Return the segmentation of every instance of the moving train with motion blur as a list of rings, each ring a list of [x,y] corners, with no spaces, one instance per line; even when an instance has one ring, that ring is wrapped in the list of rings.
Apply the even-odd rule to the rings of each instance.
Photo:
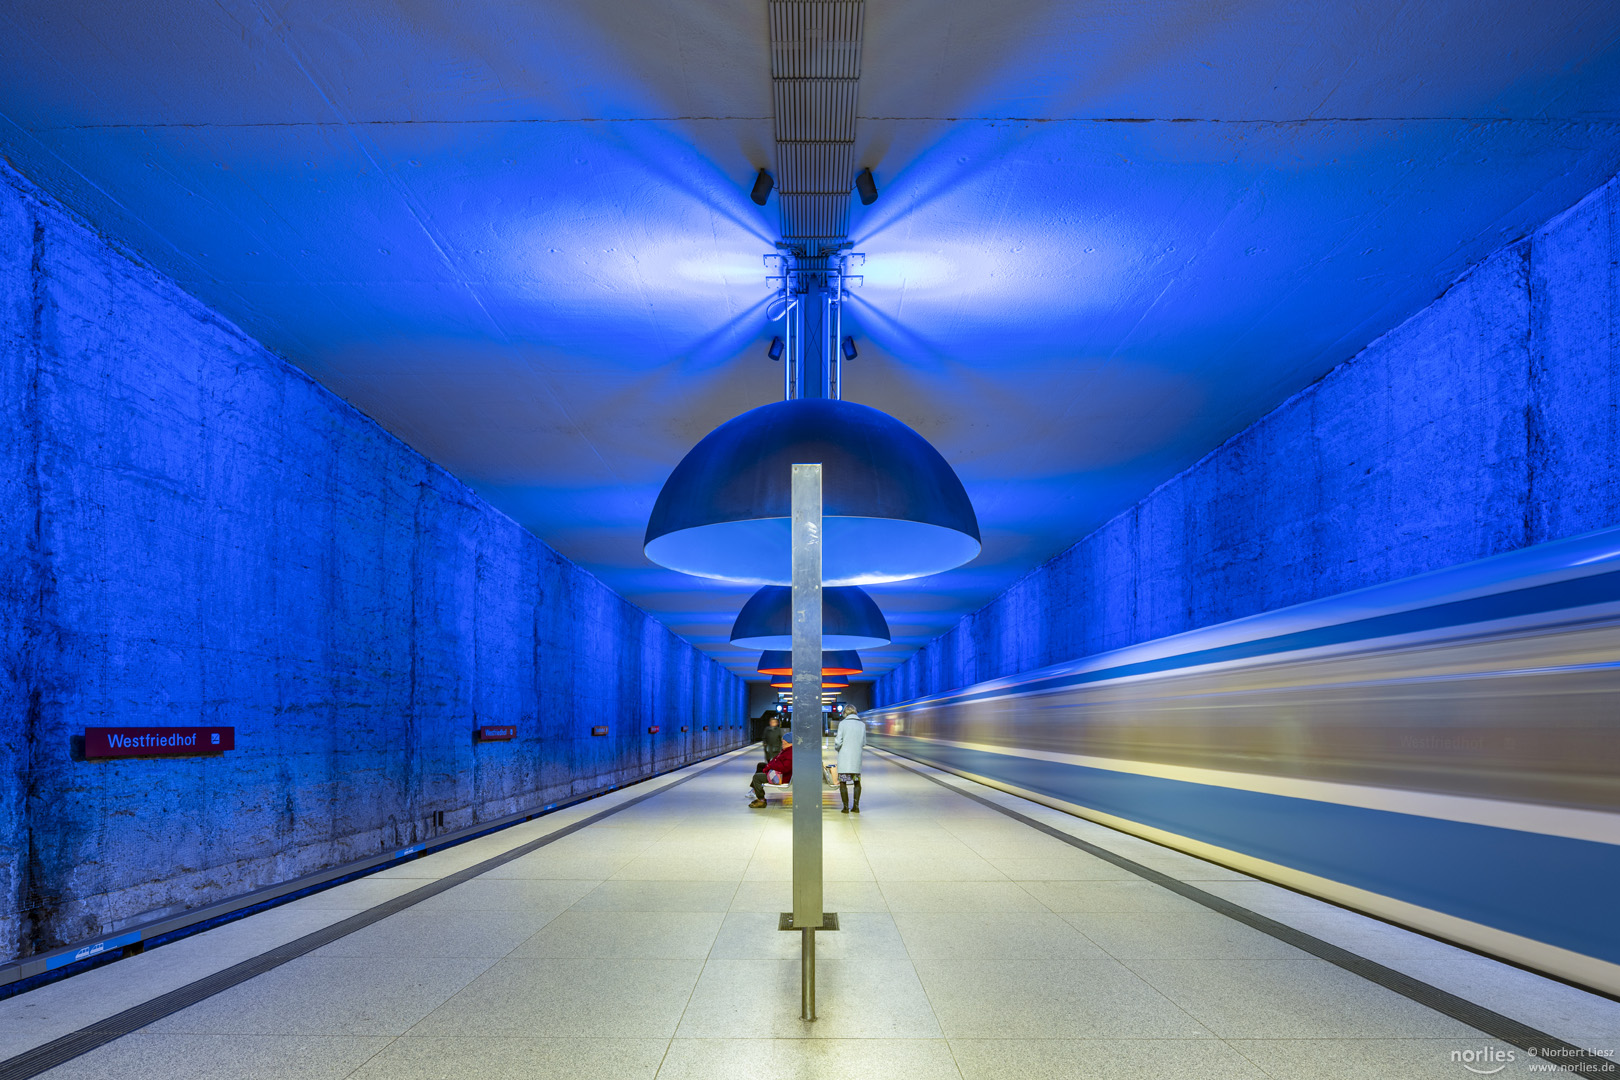
[[[1266,879],[1606,993],[1620,995],[1620,528],[1543,545],[873,710],[873,745]]]

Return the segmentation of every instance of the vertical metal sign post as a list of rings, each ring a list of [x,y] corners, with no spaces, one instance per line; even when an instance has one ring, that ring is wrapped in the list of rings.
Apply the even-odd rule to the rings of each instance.
[[[801,1017],[806,1020],[815,1020],[815,932],[823,925],[822,772],[821,674],[822,658],[822,465],[795,463],[792,467],[791,509],[792,517],[792,636],[794,725],[792,790],[793,796],[793,927],[801,932]]]

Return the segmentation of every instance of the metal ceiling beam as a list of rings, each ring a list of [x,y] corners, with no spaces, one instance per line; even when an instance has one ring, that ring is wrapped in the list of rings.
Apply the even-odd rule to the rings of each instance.
[[[840,247],[847,238],[864,16],[864,0],[770,0],[771,55],[777,170],[782,243],[809,257]]]

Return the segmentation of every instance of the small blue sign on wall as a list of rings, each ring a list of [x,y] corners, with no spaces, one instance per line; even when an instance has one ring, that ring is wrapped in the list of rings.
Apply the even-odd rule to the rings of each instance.
[[[102,954],[108,950],[137,943],[142,939],[138,930],[92,943],[72,952],[65,952],[49,958],[46,965],[47,970],[52,970]]]

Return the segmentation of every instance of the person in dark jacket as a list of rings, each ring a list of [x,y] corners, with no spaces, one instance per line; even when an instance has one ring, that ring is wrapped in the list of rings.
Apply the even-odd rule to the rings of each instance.
[[[773,709],[764,714],[766,725],[762,733],[762,744],[764,760],[768,762],[782,751],[784,743],[782,729],[779,725],[779,714]]]
[[[791,781],[792,771],[792,746],[788,745],[775,757],[768,762],[758,765],[751,781],[754,799],[750,804],[750,808],[761,808],[766,806],[763,787],[767,781],[776,784],[786,784]]]

